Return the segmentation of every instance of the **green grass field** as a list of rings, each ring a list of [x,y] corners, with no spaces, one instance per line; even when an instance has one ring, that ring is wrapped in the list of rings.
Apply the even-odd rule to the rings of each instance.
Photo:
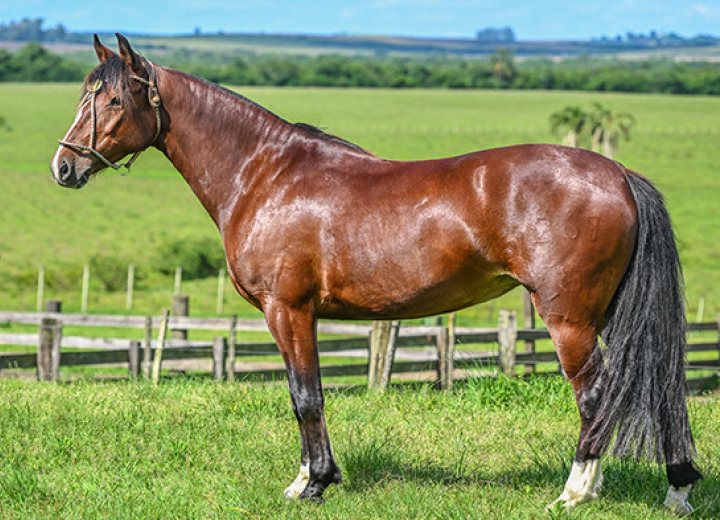
[[[424,385],[394,388],[384,395],[367,395],[363,390],[330,392],[326,400],[329,428],[346,483],[327,492],[325,506],[284,501],[282,491],[296,475],[299,451],[296,427],[285,385],[215,384],[202,380],[166,380],[156,388],[144,383],[117,382],[50,385],[0,380],[0,434],[0,517],[11,519],[80,518],[428,518],[523,518],[652,519],[673,518],[660,509],[666,488],[663,472],[655,466],[609,459],[602,498],[569,514],[548,515],[543,508],[560,493],[570,467],[579,426],[569,384],[557,378],[527,383],[500,378],[459,384],[451,394],[436,393]],[[639,121],[631,142],[621,144],[620,161],[650,176],[665,193],[675,222],[687,279],[689,310],[693,319],[700,299],[705,297],[705,319],[713,319],[720,309],[720,221],[716,201],[720,179],[715,170],[720,143],[719,98],[588,94],[553,92],[319,90],[315,89],[241,89],[243,93],[287,119],[319,125],[383,156],[398,159],[429,158],[524,142],[555,142],[546,122],[550,113],[567,105],[599,101],[613,109],[631,111]],[[73,119],[80,86],[0,84],[0,112],[12,129],[0,129],[0,310],[34,310],[37,266],[47,265],[49,284],[45,297],[61,298],[67,311],[79,310],[81,266],[97,254],[136,264],[144,275],[136,292],[136,312],[156,313],[171,302],[172,280],[151,271],[153,257],[164,240],[201,236],[217,238],[217,231],[178,174],[154,150],[142,156],[129,177],[105,173],[81,191],[62,190],[52,180],[48,165],[58,143]],[[690,399],[690,413],[705,478],[691,498],[698,511],[692,518],[719,518],[720,511],[718,395]],[[192,296],[191,314],[212,314],[215,303],[215,279],[186,282],[182,288]],[[518,292],[499,301],[461,312],[460,326],[494,323],[497,306],[520,308]],[[95,312],[123,312],[124,292],[103,292],[94,280],[89,309]],[[225,312],[259,316],[237,296],[230,296]]]
[[[0,454],[0,509],[3,519],[77,518],[82,519],[222,519],[226,518],[279,519],[528,519],[563,518],[644,520],[675,518],[661,509],[667,487],[663,470],[655,465],[607,459],[604,464],[605,482],[600,500],[579,507],[572,513],[547,514],[544,509],[562,490],[569,471],[579,425],[569,384],[558,378],[528,382],[503,378],[471,381],[447,395],[424,385],[394,388],[383,395],[368,395],[363,391],[328,392],[326,405],[329,429],[345,483],[327,490],[325,505],[285,501],[281,493],[298,472],[299,440],[285,385],[219,384],[197,380],[166,382],[157,387],[142,383],[79,383],[62,386],[1,380],[0,422],[3,439]],[[720,456],[718,395],[691,400],[691,417],[705,477],[690,496],[697,511],[693,518],[718,518],[720,507],[718,472]]]
[[[716,197],[720,190],[720,176],[716,175],[717,151],[720,147],[719,123],[720,98],[557,92],[402,90],[281,89],[244,88],[241,92],[290,121],[306,121],[342,136],[382,156],[397,159],[423,159],[463,153],[479,149],[528,142],[558,142],[558,138],[549,134],[548,114],[567,105],[601,102],[614,110],[630,111],[639,121],[630,141],[621,144],[619,161],[650,176],[665,194],[675,223],[686,275],[690,316],[694,318],[701,298],[705,298],[705,318],[712,318],[720,309],[720,242],[720,220]],[[163,241],[206,236],[219,243],[218,233],[179,175],[161,155],[153,150],[143,155],[129,177],[106,172],[79,193],[58,188],[49,174],[49,163],[60,138],[72,122],[79,94],[78,85],[54,84],[0,84],[0,111],[12,129],[0,129],[0,309],[34,309],[38,265],[47,265],[49,286],[45,296],[63,299],[67,311],[79,309],[82,266],[95,255],[137,265],[143,279],[136,293],[135,312],[156,312],[170,303],[172,280],[152,272],[152,260]],[[182,289],[192,296],[192,313],[212,314],[216,299],[215,280],[187,282]],[[460,324],[492,322],[498,305],[519,308],[520,298],[516,292],[497,302],[461,313]],[[96,312],[123,312],[124,292],[103,292],[94,278],[89,307]],[[228,291],[227,312],[256,317],[257,313]]]

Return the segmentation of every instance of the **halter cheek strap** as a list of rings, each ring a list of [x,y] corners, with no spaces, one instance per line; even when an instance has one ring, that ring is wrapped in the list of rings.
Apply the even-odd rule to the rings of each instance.
[[[57,143],[77,151],[88,152],[93,154],[107,166],[117,170],[124,167],[129,172],[132,165],[142,152],[142,150],[134,153],[128,161],[124,163],[114,163],[108,159],[100,152],[96,148],[96,113],[95,102],[97,93],[102,89],[103,84],[102,80],[97,80],[87,88],[87,93],[83,99],[80,106],[79,111],[82,110],[89,100],[91,113],[91,132],[89,144],[85,145],[70,142],[60,139]],[[156,82],[156,72],[148,60],[147,65],[148,73],[150,81],[135,75],[131,75],[130,78],[148,86],[148,98],[150,105],[154,107],[156,114],[156,133],[151,145],[156,142],[161,132],[161,120],[160,109],[161,101]]]

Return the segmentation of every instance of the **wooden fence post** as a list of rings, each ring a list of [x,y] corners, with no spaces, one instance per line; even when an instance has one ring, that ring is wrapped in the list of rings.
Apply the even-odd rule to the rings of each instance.
[[[60,346],[62,334],[62,321],[54,318],[41,318],[37,358],[37,376],[39,381],[59,381],[60,352]]]
[[[151,316],[147,316],[145,319],[145,338],[143,344],[143,352],[142,371],[145,381],[150,379],[152,360],[152,344],[153,324],[153,320]]]
[[[170,311],[166,308],[163,312],[163,317],[161,322],[160,329],[158,336],[158,342],[154,352],[152,370],[152,381],[156,385],[159,381],[163,350],[168,326]]]
[[[237,319],[237,315],[233,315],[231,319],[231,324],[229,338],[227,362],[227,369],[226,369],[228,381],[234,381],[235,377],[236,348]]]
[[[38,281],[37,300],[37,304],[36,308],[37,312],[41,312],[42,308],[42,303],[44,299],[45,283],[46,271],[45,267],[41,264],[38,271]]]
[[[517,321],[515,311],[503,310],[499,310],[498,343],[498,359],[500,368],[503,373],[509,376],[514,375],[515,369],[515,344],[517,337]]]
[[[135,272],[135,267],[132,263],[128,265],[128,273],[126,289],[126,310],[131,312],[133,305],[134,292]]]
[[[448,317],[448,322],[449,340],[454,352],[454,347],[457,341],[456,339],[456,335],[457,313],[451,313]]]
[[[62,311],[62,301],[60,300],[52,300],[52,299],[46,301],[46,312],[49,313],[61,313]]]
[[[400,323],[399,321],[373,321],[369,340],[368,389],[383,391],[387,386],[391,377],[392,364],[394,359],[395,351],[395,345]]]
[[[528,329],[535,329],[535,311],[530,294],[526,289],[523,292],[524,309],[523,328]],[[525,340],[525,353],[535,353],[535,340]],[[525,373],[535,373],[535,364],[530,364],[525,366]]]
[[[216,337],[214,340],[212,349],[213,355],[213,372],[215,381],[220,381],[223,379],[226,360],[225,354],[227,349],[227,338],[223,337]]]
[[[90,271],[90,265],[86,264],[83,269],[82,287],[81,308],[81,313],[86,314],[88,310],[89,291]]]
[[[140,369],[140,348],[141,342],[137,340],[131,340],[128,351],[129,372],[131,379],[136,379],[139,377]]]
[[[219,270],[218,275],[218,285],[217,308],[217,312],[218,316],[222,315],[224,311],[224,305],[225,283],[225,268]]]
[[[452,335],[449,329],[454,328],[454,315],[449,320],[448,327],[439,326],[436,341],[438,356],[438,378],[440,382],[440,386],[442,390],[451,390],[453,385],[453,372],[454,364],[453,360],[454,352],[454,342],[455,336],[454,329]]]
[[[185,295],[177,294],[173,296],[172,315],[178,317],[185,317],[189,316],[189,296]],[[172,339],[186,340],[188,337],[187,330],[181,329],[174,329],[171,334]]]
[[[176,267],[174,279],[174,286],[173,295],[177,295],[181,293],[182,278],[182,268],[180,267]]]

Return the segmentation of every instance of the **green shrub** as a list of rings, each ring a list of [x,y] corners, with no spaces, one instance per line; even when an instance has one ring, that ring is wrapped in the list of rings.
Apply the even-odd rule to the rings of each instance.
[[[98,279],[104,290],[108,292],[112,292],[125,289],[127,285],[128,268],[131,262],[119,256],[103,253],[97,253],[91,257],[89,264],[92,279]],[[141,272],[136,268],[134,278],[136,284],[142,280]]]
[[[205,278],[217,275],[219,270],[225,267],[226,263],[224,251],[218,239],[205,236],[170,238],[160,244],[153,262],[153,268],[163,274],[168,275],[174,273],[177,267],[182,267],[184,279],[192,279]]]
[[[81,287],[83,272],[83,265],[62,263],[54,266],[48,266],[46,270],[45,284],[48,289],[60,291],[65,291]]]

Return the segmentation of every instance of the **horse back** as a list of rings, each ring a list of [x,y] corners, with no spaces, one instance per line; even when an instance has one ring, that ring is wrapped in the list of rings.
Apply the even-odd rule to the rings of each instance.
[[[320,316],[338,318],[415,317],[458,309],[496,297],[520,283],[531,286],[542,269],[536,255],[557,263],[585,239],[607,234],[608,212],[628,203],[622,167],[594,153],[550,145],[525,145],[478,152],[457,157],[427,161],[397,162],[349,153],[346,159],[295,161],[292,170],[275,176],[275,187],[234,225],[235,234],[225,241],[229,259],[243,293],[264,296],[315,301]]]

